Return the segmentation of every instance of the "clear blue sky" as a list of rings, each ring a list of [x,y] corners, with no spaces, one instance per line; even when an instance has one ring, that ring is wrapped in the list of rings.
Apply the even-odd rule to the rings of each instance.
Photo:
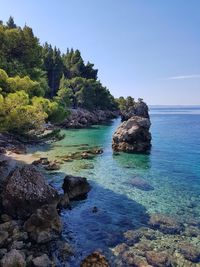
[[[0,0],[0,19],[6,22],[10,15],[14,16],[15,22],[22,27],[25,23],[33,28],[34,32],[39,38],[42,44],[46,41],[60,48],[63,53],[67,47],[79,48],[84,59],[93,62],[99,70],[99,78],[110,90],[116,96],[131,95],[137,98],[142,96],[146,102],[150,104],[200,104],[200,0],[90,0]]]

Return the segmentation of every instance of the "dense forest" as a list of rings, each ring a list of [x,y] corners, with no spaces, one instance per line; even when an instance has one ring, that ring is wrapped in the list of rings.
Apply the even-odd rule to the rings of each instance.
[[[69,113],[69,109],[81,107],[90,110],[102,109],[103,110],[114,110],[118,109],[118,104],[107,88],[102,85],[98,78],[98,70],[94,68],[93,64],[89,62],[85,63],[79,50],[68,49],[64,55],[57,47],[53,47],[47,43],[41,45],[38,38],[34,34],[32,29],[26,25],[22,28],[16,25],[13,18],[11,16],[6,24],[0,21],[0,131],[6,131],[18,134],[25,133],[41,128],[45,122],[61,122]]]

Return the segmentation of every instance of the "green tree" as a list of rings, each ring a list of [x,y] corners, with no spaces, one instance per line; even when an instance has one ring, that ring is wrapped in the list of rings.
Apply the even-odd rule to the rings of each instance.
[[[2,131],[8,131],[13,133],[20,134],[24,133],[28,134],[28,132],[32,130],[36,130],[42,127],[47,116],[47,114],[41,109],[37,107],[30,104],[29,96],[23,91],[19,91],[17,92],[8,94],[4,99],[2,95],[0,97],[1,106],[0,111],[0,116],[1,120],[0,129]],[[1,115],[3,114],[4,116]]]
[[[60,80],[63,74],[63,68],[64,68],[60,50],[55,47],[53,50],[52,46],[47,43],[46,42],[43,48],[43,67],[44,69],[47,73],[48,80],[48,84],[50,88],[50,95],[51,97],[55,96],[58,90],[59,86]]]
[[[7,27],[10,29],[16,28],[17,27],[14,21],[14,18],[11,16],[10,16],[7,22]]]

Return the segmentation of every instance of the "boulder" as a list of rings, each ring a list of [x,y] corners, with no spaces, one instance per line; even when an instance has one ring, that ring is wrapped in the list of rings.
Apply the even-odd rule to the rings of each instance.
[[[90,191],[91,187],[88,182],[86,178],[68,175],[64,178],[64,182],[62,186],[63,189],[65,194],[67,194],[69,198],[69,200],[79,200],[84,199],[87,197],[87,193]]]
[[[45,205],[41,208],[36,210],[36,212],[32,214],[28,220],[26,221],[24,226],[26,231],[28,232],[31,239],[38,243],[46,243],[56,238],[60,233],[62,229],[62,226],[61,221],[56,208],[56,205]]]
[[[11,251],[4,255],[4,256],[1,261],[1,266],[4,267],[25,267],[26,265],[26,264],[23,254],[21,254],[18,250],[14,249],[11,250]]]
[[[48,267],[52,266],[52,264],[47,254],[43,254],[43,255],[37,257],[32,260],[32,265],[35,267]]]
[[[2,201],[3,207],[9,215],[18,217],[22,218],[26,218],[43,205],[48,204],[57,203],[59,198],[57,191],[52,187],[46,183],[43,175],[36,169],[32,165],[28,166],[25,166],[21,168],[17,167],[14,170],[8,177],[6,181],[5,187],[2,194]]]
[[[121,151],[135,153],[145,153],[150,151],[151,145],[151,135],[149,131],[149,129],[151,124],[149,118],[145,118],[137,116],[134,116],[129,119],[121,124],[115,132],[113,136],[112,145],[113,150],[116,151]]]
[[[104,255],[103,255],[99,252],[94,252],[88,256],[82,261],[80,266],[83,267],[94,266],[98,267],[99,266],[104,267],[108,267],[110,266]]]

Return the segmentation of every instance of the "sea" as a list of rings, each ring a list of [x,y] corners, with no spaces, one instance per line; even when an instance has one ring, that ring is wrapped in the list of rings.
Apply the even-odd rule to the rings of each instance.
[[[81,261],[88,255],[96,250],[104,254],[112,266],[130,266],[116,261],[117,257],[115,251],[116,246],[125,242],[123,234],[130,230],[137,231],[145,227],[150,229],[149,220],[152,215],[157,214],[167,216],[177,221],[186,228],[193,227],[198,231],[200,226],[200,106],[152,106],[150,111],[152,142],[152,148],[149,154],[112,153],[112,135],[120,123],[120,117],[104,125],[96,125],[86,129],[64,130],[65,138],[55,143],[39,147],[34,152],[35,157],[47,157],[54,160],[71,153],[94,147],[99,147],[103,149],[103,153],[89,160],[85,159],[62,163],[60,170],[48,174],[49,182],[60,190],[64,178],[66,174],[86,177],[92,188],[85,200],[73,202],[71,210],[63,210],[61,214],[63,223],[63,238],[72,245],[74,254],[66,265],[63,261],[59,266],[80,266]],[[155,240],[153,249],[158,250],[161,245],[158,240],[166,240],[172,247],[174,242],[180,238],[174,234],[169,241],[163,232],[163,238]],[[200,242],[198,234],[184,237],[182,233],[181,238],[200,249]],[[138,188],[131,183],[132,179],[140,179],[148,184],[147,188]],[[187,260],[184,266],[190,266]]]

